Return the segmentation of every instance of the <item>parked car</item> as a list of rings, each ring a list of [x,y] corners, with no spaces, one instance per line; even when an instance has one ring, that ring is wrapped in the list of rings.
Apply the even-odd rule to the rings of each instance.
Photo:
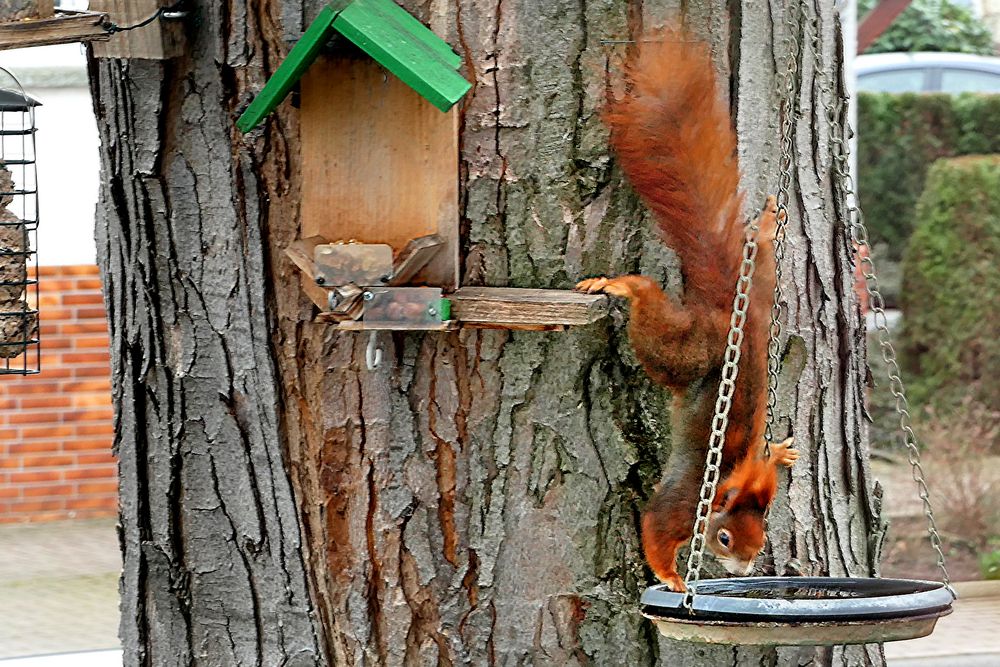
[[[858,91],[896,93],[917,92],[960,93],[964,92],[985,93],[1000,93],[1000,58],[967,54],[927,52],[902,53],[883,53],[857,56],[854,64]]]

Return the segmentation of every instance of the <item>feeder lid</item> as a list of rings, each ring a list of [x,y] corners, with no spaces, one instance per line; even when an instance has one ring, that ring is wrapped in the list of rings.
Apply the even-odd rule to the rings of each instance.
[[[673,638],[713,643],[768,644],[794,645],[864,643],[906,639],[929,634],[937,618],[950,613],[954,595],[950,588],[938,582],[894,579],[801,577],[753,577],[704,580],[694,584],[693,614],[684,607],[684,594],[672,592],[664,586],[648,587],[641,597],[642,613],[656,623],[662,633]]]
[[[0,111],[28,111],[30,108],[43,105],[40,101],[18,90],[4,88],[0,88]]]

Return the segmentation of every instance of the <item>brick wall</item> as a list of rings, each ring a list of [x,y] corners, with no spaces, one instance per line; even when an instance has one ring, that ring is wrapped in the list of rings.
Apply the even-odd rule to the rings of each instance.
[[[117,464],[111,452],[113,430],[107,328],[97,266],[77,266],[45,266],[40,268],[41,373],[33,376],[0,376],[0,523],[108,516],[117,513]]]

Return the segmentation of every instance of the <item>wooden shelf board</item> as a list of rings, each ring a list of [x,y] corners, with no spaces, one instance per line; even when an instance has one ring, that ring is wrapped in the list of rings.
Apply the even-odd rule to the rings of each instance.
[[[487,324],[553,326],[572,326],[589,324],[606,316],[610,308],[607,296],[588,294],[567,290],[484,287],[463,287],[448,296],[452,303],[451,316],[465,324]]]
[[[112,35],[103,27],[108,15],[99,12],[75,11],[58,11],[54,17],[43,19],[33,19],[0,23],[0,50],[79,42],[102,41],[109,39]]]

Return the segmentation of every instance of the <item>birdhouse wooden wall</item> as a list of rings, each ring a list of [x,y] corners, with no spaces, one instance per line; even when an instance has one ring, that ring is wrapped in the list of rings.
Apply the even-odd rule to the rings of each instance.
[[[443,113],[412,88],[368,57],[320,56],[301,79],[302,237],[320,236],[328,240],[389,244],[398,253],[410,240],[436,233],[445,244],[411,282],[453,289],[458,286],[458,123],[455,109]]]

